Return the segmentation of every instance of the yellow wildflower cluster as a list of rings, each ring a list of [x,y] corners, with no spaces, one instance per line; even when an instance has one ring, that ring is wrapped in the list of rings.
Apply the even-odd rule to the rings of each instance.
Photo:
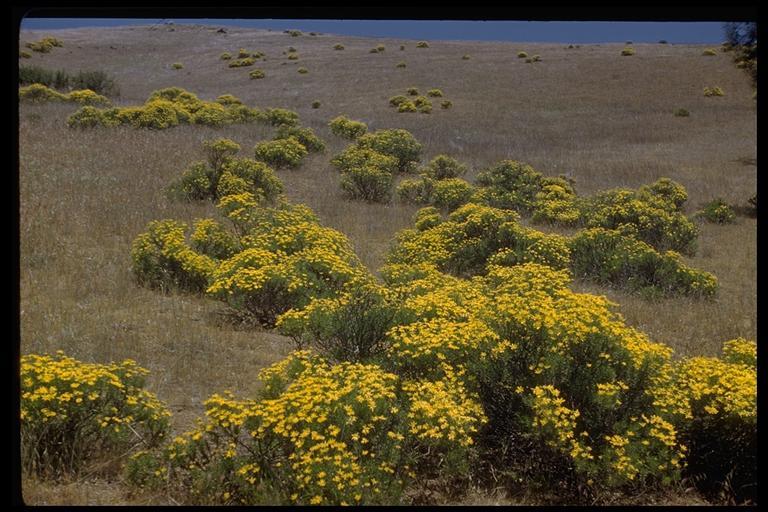
[[[59,39],[52,37],[45,37],[39,41],[35,42],[29,42],[25,43],[25,46],[33,51],[41,53],[48,53],[55,47],[64,47],[63,43]]]
[[[30,354],[22,357],[20,370],[22,462],[27,470],[42,473],[76,472],[94,455],[102,456],[108,453],[121,453],[139,441],[149,446],[157,445],[167,433],[169,413],[153,394],[144,389],[144,377],[148,372],[131,360],[108,364],[84,363],[66,356],[60,351],[54,356]]]
[[[129,475],[146,485],[177,485],[191,490],[199,502],[255,504],[277,497],[280,502],[298,504],[345,504],[390,503],[397,501],[406,483],[415,477],[414,465],[463,451],[472,443],[470,435],[482,421],[481,407],[455,382],[434,383],[400,382],[398,377],[376,366],[344,363],[333,366],[307,352],[294,352],[284,360],[262,371],[259,376],[265,387],[260,400],[238,401],[229,395],[212,397],[206,403],[206,420],[199,423],[197,428],[175,439],[157,461],[143,455],[133,460]],[[149,469],[168,466],[171,473],[140,471],[142,465]]]
[[[90,89],[76,90],[66,93],[61,93],[42,84],[37,83],[19,88],[19,97],[20,101],[35,103],[40,103],[52,101],[57,101],[77,103],[81,105],[110,105],[110,101],[104,96],[98,94]]]
[[[201,100],[194,94],[177,87],[172,87],[153,92],[143,106],[105,109],[95,109],[91,107],[83,107],[68,118],[68,126],[73,127],[114,126],[127,125],[138,128],[166,129],[182,124],[192,124],[214,126],[236,123],[246,123],[265,119],[265,114],[256,109],[249,108],[240,102],[229,102],[225,105],[218,102],[209,102]]]

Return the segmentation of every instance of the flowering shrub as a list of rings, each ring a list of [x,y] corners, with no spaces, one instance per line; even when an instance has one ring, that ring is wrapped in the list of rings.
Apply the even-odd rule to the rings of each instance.
[[[52,101],[61,101],[78,103],[82,105],[109,105],[110,101],[105,97],[100,95],[89,89],[80,90],[76,90],[66,94],[60,93],[41,84],[32,84],[19,89],[19,97],[20,101],[35,103],[40,103]]]
[[[424,177],[416,179],[406,179],[401,181],[398,185],[396,191],[397,195],[401,201],[413,204],[429,204],[434,184],[434,180]]]
[[[430,106],[430,108],[432,104],[426,97],[422,96],[417,96],[417,97],[413,99],[413,103],[416,107],[420,109],[426,106]]]
[[[255,59],[251,57],[244,58],[240,58],[235,60],[229,60],[228,67],[232,68],[252,66],[255,62]]]
[[[428,164],[428,165],[420,170],[421,174],[437,180],[441,180],[451,178],[457,178],[467,173],[467,167],[459,162],[455,159],[449,156],[441,154],[434,157]]]
[[[35,52],[44,53],[48,53],[55,47],[63,47],[63,43],[59,40],[55,38],[51,37],[45,37],[39,41],[35,42],[27,42],[25,46]]]
[[[170,414],[162,403],[151,393],[144,389],[144,378],[148,371],[139,367],[131,360],[103,365],[84,363],[66,356],[60,350],[55,356],[30,354],[22,356],[20,367],[21,420],[21,462],[26,471],[40,475],[59,476],[65,473],[77,473],[87,463],[99,457],[119,456],[141,444],[150,448],[158,445],[168,432]]]
[[[302,347],[311,345],[326,359],[337,361],[368,362],[374,361],[382,355],[386,349],[386,333],[394,325],[399,303],[398,299],[392,291],[370,279],[348,282],[339,295],[332,298],[313,299],[304,309],[292,309],[280,316],[277,321],[277,326],[281,333],[292,337],[298,347]]]
[[[223,60],[231,60],[232,56],[229,52],[224,52],[220,55],[220,59]]]
[[[133,483],[150,487],[171,489],[183,495],[182,500],[196,503],[245,504],[389,504],[401,502],[403,491],[418,477],[445,477],[459,473],[464,467],[451,465],[452,460],[467,461],[471,447],[471,435],[484,420],[479,406],[459,383],[404,381],[376,366],[346,363],[331,366],[321,359],[306,352],[294,352],[284,360],[262,371],[259,376],[264,388],[259,399],[239,401],[228,395],[215,395],[206,402],[206,419],[199,422],[197,428],[178,437],[161,452],[144,452],[135,457],[128,468],[128,476]]]
[[[375,132],[362,135],[357,139],[356,144],[360,147],[374,150],[385,155],[394,157],[397,161],[397,167],[399,172],[409,172],[414,170],[420,156],[422,146],[414,137],[411,133],[406,130],[400,129],[392,129],[390,130],[379,130]]]
[[[572,186],[566,179],[547,177],[542,180],[540,191],[536,193],[533,208],[532,221],[541,223],[545,222],[569,226],[575,225],[581,221],[581,213],[577,200],[576,194]]]
[[[442,97],[443,95],[442,91],[439,89],[431,89],[427,91],[427,95],[431,97]]]
[[[293,136],[288,136],[287,138],[261,142],[257,144],[254,151],[256,158],[276,167],[297,167],[308,153],[306,148]]]
[[[294,126],[298,125],[299,119],[299,115],[295,112],[290,110],[279,108],[270,108],[272,109],[267,109],[266,114],[267,121],[273,126],[278,126],[283,125]]]
[[[478,174],[476,182],[483,188],[478,192],[477,200],[481,203],[498,208],[512,209],[521,212],[529,212],[532,208],[536,193],[540,190],[543,178],[542,174],[536,171],[529,165],[515,161],[504,160]]]
[[[340,187],[349,198],[354,199],[361,199],[370,202],[385,202],[389,201],[394,177],[392,173],[385,168],[369,164],[365,164],[361,166],[351,167],[343,171],[340,182]]]
[[[331,164],[338,168],[342,173],[346,172],[354,168],[368,166],[377,168],[389,174],[394,174],[397,170],[398,162],[395,158],[366,147],[362,147],[358,145],[350,145],[331,160]]]
[[[722,224],[733,223],[735,220],[735,213],[732,207],[727,204],[724,200],[718,198],[706,204],[703,209],[697,212],[697,216],[704,219],[708,222]]]
[[[301,67],[297,69],[297,72],[301,74],[307,74],[308,72],[307,68]]]
[[[104,96],[100,95],[89,89],[83,90],[75,90],[70,92],[67,96],[67,100],[73,102],[83,105],[89,105],[98,106],[109,105],[110,101]]]
[[[702,55],[707,56],[713,56],[717,55],[717,53],[715,49],[709,48],[711,49],[705,49],[702,54]]]
[[[407,66],[408,65],[404,62],[399,62],[396,66],[396,68],[406,68]]]
[[[333,134],[347,139],[354,140],[358,138],[367,132],[367,125],[363,122],[351,120],[343,116],[338,116],[329,122],[329,126]]]
[[[185,239],[187,224],[172,220],[151,221],[147,227],[147,232],[141,234],[133,241],[131,250],[132,270],[139,284],[164,291],[172,289],[178,289],[193,292],[200,292],[204,291],[217,265],[213,258],[197,252],[187,244]]]
[[[217,260],[228,259],[241,250],[240,243],[237,237],[228,231],[224,226],[212,219],[200,219],[195,222],[193,226],[194,230],[190,238],[191,242],[191,248],[197,252]]]
[[[429,46],[427,42],[425,41],[419,41],[416,46],[418,48],[428,48]]]
[[[672,420],[680,431],[683,442],[689,449],[686,472],[696,481],[700,489],[710,496],[724,495],[730,502],[756,501],[757,470],[756,391],[756,342],[740,338],[725,343],[723,347],[723,358],[697,357],[686,359],[675,365],[669,389],[675,396]]]
[[[406,89],[407,94],[411,96],[417,96],[419,93],[417,88],[413,87],[410,87]]]
[[[410,100],[405,96],[401,95],[397,95],[390,98],[389,101],[390,106],[398,107],[399,106],[403,103],[404,103]]]
[[[400,103],[398,106],[398,112],[400,113],[413,112],[417,112],[417,108],[413,101],[407,101]]]
[[[446,178],[435,182],[432,191],[430,203],[437,207],[449,211],[453,210],[466,203],[470,200],[474,193],[474,187],[465,180],[458,178]]]
[[[674,116],[679,117],[689,117],[690,115],[689,111],[686,109],[682,108],[678,108],[673,111]]]
[[[704,90],[704,96],[708,97],[715,96],[724,96],[725,94],[722,88],[718,86],[710,88],[711,87],[705,87]]]
[[[625,236],[622,232],[600,228],[593,228],[581,231],[568,241],[571,252],[571,267],[577,276],[586,277],[601,283],[613,283],[629,289],[652,294],[681,294],[711,297],[717,292],[717,279],[712,274],[689,267],[682,262],[680,255],[672,251],[660,253],[647,244],[631,236]]]
[[[453,105],[451,101],[449,100],[444,100],[442,101],[441,102],[441,108],[444,109],[448,109],[452,108]]]
[[[280,139],[286,139],[290,137],[294,137],[297,140],[310,152],[321,152],[325,150],[325,144],[314,132],[311,128],[306,128],[295,126],[289,126],[284,125],[279,126],[275,136],[275,140]]]
[[[182,63],[178,62],[171,64],[172,69],[178,70],[183,68],[184,67]]]
[[[527,58],[528,56],[527,52],[523,51],[519,51],[517,55],[518,58]]]
[[[621,51],[621,55],[624,56],[631,56],[635,54],[635,50],[634,49],[630,47],[626,47]]]
[[[111,126],[128,125],[138,128],[165,129],[182,124],[198,124],[212,126],[221,126],[225,124],[253,122],[263,117],[263,113],[244,105],[239,101],[222,103],[201,101],[196,95],[177,87],[172,87],[153,92],[142,107],[126,107],[95,111],[85,106],[73,114],[68,120],[69,127]],[[96,101],[103,102],[99,97],[86,93],[80,97],[90,102]]]
[[[335,50],[344,50],[345,48],[343,44],[337,43],[339,44],[335,44],[333,48]]]
[[[249,73],[249,77],[252,79],[261,79],[265,77],[266,76],[264,71],[260,69],[254,69]]]

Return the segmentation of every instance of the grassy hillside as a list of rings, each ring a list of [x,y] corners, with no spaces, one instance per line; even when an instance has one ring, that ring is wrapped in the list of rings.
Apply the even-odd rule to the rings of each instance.
[[[326,123],[339,114],[366,122],[370,129],[405,128],[424,144],[424,160],[445,152],[470,166],[470,182],[480,169],[502,159],[523,160],[547,175],[567,174],[582,195],[613,187],[636,187],[666,176],[684,185],[689,192],[688,213],[716,197],[743,206],[756,190],[756,109],[748,76],[735,68],[729,55],[702,56],[702,45],[637,44],[635,56],[621,57],[622,44],[583,45],[572,49],[560,44],[490,43],[432,41],[428,48],[416,48],[416,41],[326,35],[293,37],[280,32],[231,28],[219,34],[214,27],[177,26],[76,29],[21,33],[21,44],[54,34],[65,46],[19,62],[53,69],[106,71],[121,87],[117,106],[141,104],[156,89],[178,85],[207,100],[231,93],[250,106],[287,108],[300,113],[302,125],[313,128],[329,147],[325,154],[312,154],[299,169],[278,171],[290,200],[310,206],[325,224],[346,234],[369,269],[379,268],[394,233],[410,225],[414,206],[369,204],[344,200],[330,158],[347,144],[330,133]],[[103,362],[131,357],[150,370],[149,388],[172,407],[174,431],[186,429],[201,412],[203,399],[226,388],[243,397],[253,393],[257,371],[291,351],[290,340],[271,332],[239,327],[228,322],[220,302],[187,295],[164,295],[136,286],[130,270],[130,243],[152,219],[173,218],[187,221],[216,215],[213,204],[169,202],[162,191],[191,161],[202,159],[201,141],[223,136],[238,142],[249,156],[256,142],[271,137],[272,130],[261,125],[233,125],[218,129],[186,125],[163,131],[118,128],[80,131],[67,128],[66,119],[77,107],[59,104],[21,105],[19,139],[21,326],[21,354],[62,351],[80,360]],[[618,290],[578,282],[575,289],[608,296],[632,325],[674,348],[677,355],[714,355],[726,338],[756,338],[756,219],[740,216],[734,225],[702,224],[697,254],[686,262],[715,274],[721,286],[715,301],[676,298],[650,302]],[[424,114],[398,114],[387,99],[412,86],[422,91],[440,88],[454,108]],[[38,484],[24,486],[29,503],[78,503],[93,494],[115,504],[134,500],[115,488],[85,492],[75,484],[59,495]],[[267,60],[250,67],[230,68],[219,57],[222,52],[237,53],[239,48],[263,52]],[[725,97],[704,98],[704,86],[721,86]],[[542,57],[532,65],[517,57],[518,50]],[[247,74],[256,67],[265,71],[265,78],[253,81]],[[690,110],[690,118],[673,117],[676,107]],[[285,51],[295,47],[300,58],[288,61]],[[368,53],[381,43],[385,52]]]

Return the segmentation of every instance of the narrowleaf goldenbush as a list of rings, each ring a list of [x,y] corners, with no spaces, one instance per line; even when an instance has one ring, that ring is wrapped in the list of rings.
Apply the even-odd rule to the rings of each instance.
[[[281,125],[283,126],[279,126],[275,136],[275,140],[280,139],[286,139],[289,137],[293,137],[299,141],[309,152],[321,152],[325,150],[325,144],[314,132],[311,128],[302,127]]]
[[[630,47],[626,47],[621,51],[621,55],[624,56],[631,56],[635,54],[635,50],[634,49]]]
[[[443,92],[439,89],[431,89],[427,91],[427,95],[431,97],[441,97],[443,96]]]
[[[329,126],[333,134],[337,136],[352,140],[355,140],[367,132],[367,125],[362,122],[349,119],[343,116],[338,116],[329,122]]]
[[[725,224],[734,223],[736,215],[733,208],[722,199],[718,198],[706,204],[703,209],[697,212],[696,216],[712,223]]]
[[[266,120],[273,126],[287,125],[288,126],[297,126],[299,122],[299,115],[295,112],[287,109],[277,108],[271,108],[266,110]]]
[[[285,167],[295,168],[299,166],[308,153],[307,149],[295,136],[291,135],[286,138],[283,138],[270,141],[264,141],[257,144],[254,150],[256,159],[278,168]]]
[[[182,63],[178,62],[171,64],[172,69],[177,70],[183,69],[184,67]]]
[[[704,90],[704,96],[708,97],[717,96],[724,96],[725,94],[722,88],[718,86],[714,86],[716,87],[705,87]]]
[[[249,77],[252,79],[261,79],[265,77],[266,76],[264,71],[260,69],[254,69],[249,73]]]
[[[711,49],[705,49],[702,54],[702,55],[707,56],[713,56],[717,55],[717,51],[715,49],[709,48]]]
[[[193,231],[190,238],[191,248],[197,252],[218,260],[228,259],[241,250],[239,239],[218,222],[212,219],[200,219],[195,222],[193,226]]]
[[[411,133],[403,129],[390,129],[388,130],[379,130],[375,132],[362,135],[356,140],[356,144],[362,148],[367,148],[397,159],[398,172],[404,173],[414,171],[419,160],[422,148],[422,146]]]
[[[333,366],[307,352],[294,352],[284,360],[262,371],[259,376],[264,388],[257,400],[236,400],[230,395],[214,395],[206,403],[206,418],[199,421],[197,428],[178,437],[162,451],[144,452],[135,457],[128,466],[127,475],[134,484],[171,490],[185,502],[200,504],[394,504],[403,501],[403,492],[419,474],[426,477],[449,477],[466,468],[452,465],[452,461],[466,462],[471,452],[472,436],[484,420],[479,405],[459,383],[450,381],[434,382],[406,381],[373,365],[343,363]]]
[[[244,58],[240,58],[233,60],[229,60],[228,67],[232,68],[252,66],[255,62],[255,59],[252,57],[248,57]]]
[[[448,109],[452,108],[453,105],[451,101],[449,100],[444,100],[442,101],[441,102],[441,108],[444,109]]]
[[[45,37],[39,41],[35,42],[27,42],[24,46],[35,52],[44,53],[50,53],[54,47],[62,47],[64,46],[62,42],[56,38],[52,37]]]
[[[19,88],[19,98],[21,102],[40,103],[53,101],[70,102],[77,103],[82,105],[99,106],[109,105],[110,101],[105,97],[96,93],[90,89],[79,90],[75,90],[65,94],[49,88],[44,85],[35,83],[24,87]]]
[[[146,232],[141,234],[133,241],[131,249],[132,270],[139,284],[164,291],[179,290],[201,293],[205,290],[217,266],[217,261],[207,255],[196,252],[186,241],[187,224],[172,220],[150,221]]]
[[[345,49],[344,45],[338,43],[334,45],[333,49],[338,51],[343,50]]]
[[[418,110],[414,102],[409,100],[404,102],[400,103],[397,108],[399,113],[404,113],[417,112]]]
[[[391,191],[394,179],[393,174],[384,168],[369,164],[351,167],[341,172],[340,186],[345,195],[351,199],[360,199],[369,202],[388,202],[391,197]]]
[[[416,46],[418,48],[428,48],[429,46],[429,44],[425,41],[419,41]]]
[[[515,210],[522,213],[527,213],[532,209],[536,194],[541,188],[543,175],[528,165],[520,162],[509,160],[504,160],[480,172],[477,177],[476,182],[481,188],[478,192],[477,201],[492,207]]]
[[[163,404],[151,393],[144,389],[147,372],[130,359],[120,363],[100,364],[79,362],[60,351],[54,356],[31,354],[22,356],[20,367],[21,420],[21,462],[26,471],[49,477],[58,477],[68,474],[76,474],[85,468],[88,463],[107,457],[122,456],[140,446],[152,448],[160,444],[169,431],[169,413]]]

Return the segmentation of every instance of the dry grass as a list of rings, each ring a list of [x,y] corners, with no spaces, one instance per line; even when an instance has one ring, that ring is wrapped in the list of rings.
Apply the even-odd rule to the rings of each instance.
[[[279,171],[290,200],[308,204],[326,224],[347,233],[367,266],[377,269],[395,232],[411,224],[412,207],[343,201],[337,175],[328,160],[348,143],[330,134],[326,123],[340,113],[367,123],[370,129],[407,128],[425,145],[424,160],[444,152],[474,167],[467,178],[472,180],[477,169],[504,158],[526,161],[546,174],[568,173],[582,194],[617,186],[635,186],[666,176],[682,183],[690,192],[690,210],[715,197],[743,205],[756,189],[756,112],[748,77],[734,67],[727,56],[701,57],[702,45],[634,45],[637,52],[631,59],[618,55],[623,45],[584,45],[577,54],[555,44],[528,44],[526,49],[543,57],[541,65],[529,66],[517,58],[514,44],[434,41],[424,50],[407,45],[408,69],[395,70],[403,52],[367,53],[373,43],[397,49],[402,40],[325,36],[293,38],[283,33],[232,28],[220,35],[212,28],[175,27],[175,31],[143,27],[22,32],[22,44],[52,33],[66,45],[52,54],[35,54],[24,63],[69,70],[103,69],[116,78],[122,93],[119,105],[142,103],[155,88],[181,86],[208,100],[230,92],[251,106],[291,108],[329,144],[326,154],[311,155],[300,169]],[[269,332],[241,330],[217,320],[222,305],[202,297],[160,294],[135,286],[130,271],[130,243],[151,219],[174,218],[188,221],[217,214],[211,204],[168,203],[162,191],[190,161],[202,158],[200,141],[221,136],[235,139],[249,156],[255,143],[271,136],[273,130],[260,126],[231,126],[220,129],[184,126],[162,132],[126,129],[70,131],[64,121],[74,107],[65,105],[23,106],[20,115],[21,353],[63,351],[81,360],[104,362],[131,357],[152,371],[148,386],[172,407],[175,431],[189,426],[210,394],[229,388],[242,397],[253,393],[256,372],[292,349],[287,339]],[[680,354],[715,354],[724,340],[739,336],[756,337],[756,220],[741,218],[732,226],[703,225],[699,252],[689,263],[715,273],[722,287],[715,303],[673,298],[652,304],[621,292],[579,283],[576,288],[610,296],[630,323],[672,346]],[[51,485],[26,479],[24,493],[29,503],[145,503],[149,497],[129,498],[117,483]],[[386,99],[410,86],[442,89],[454,108],[428,116],[402,116],[388,106]],[[244,47],[266,53],[265,80],[249,80],[249,68],[229,69],[218,55]],[[294,45],[312,74],[300,76],[293,62],[282,66],[281,53]],[[718,83],[730,93],[714,102],[699,93],[705,83]],[[691,118],[674,118],[672,110],[682,106],[691,112]],[[170,70],[167,62],[188,62],[182,71]],[[496,497],[484,496],[477,503],[497,503]],[[342,53],[332,49],[339,41],[346,47]]]

